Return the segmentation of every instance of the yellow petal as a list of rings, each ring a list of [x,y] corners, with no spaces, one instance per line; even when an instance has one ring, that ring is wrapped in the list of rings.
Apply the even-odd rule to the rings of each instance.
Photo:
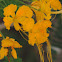
[[[15,21],[14,23],[14,27],[16,31],[19,31],[21,28],[22,27],[18,24],[19,23]]]
[[[22,17],[20,18],[21,17],[17,18],[17,22],[21,24],[23,26],[20,26],[24,29],[22,30],[29,31],[30,31],[34,25],[34,20],[35,19],[31,18]]]
[[[52,25],[51,27],[52,24],[50,20],[45,20],[41,21],[41,23],[43,28],[47,28],[50,27],[51,29]]]
[[[1,42],[1,46],[4,47],[9,47],[13,46],[13,42],[8,38],[10,37],[6,37],[6,39],[3,39]]]
[[[55,10],[60,10],[61,8],[61,4],[59,0],[52,0],[51,3],[51,7]],[[53,4],[52,5],[52,3],[53,3]]]
[[[34,46],[35,42],[36,44],[35,33],[29,33],[29,38],[28,43],[33,46]]]
[[[10,27],[13,22],[13,18],[9,17],[5,17],[3,18],[4,24],[6,27],[6,29],[10,30]]]
[[[49,34],[47,33],[43,30],[40,32],[36,33],[36,35],[37,43],[40,44],[46,42],[48,38]]]
[[[22,46],[16,41],[15,40],[15,39],[7,37],[5,38],[7,39],[3,39],[1,42],[1,46],[4,47],[9,47],[18,48],[22,48]]]
[[[28,31],[29,31],[33,28],[34,24],[34,19],[30,18],[26,18],[23,22],[22,20],[23,24],[22,22],[23,27],[22,25],[23,30]]]
[[[4,53],[3,55],[0,51],[0,60],[4,58]]]
[[[41,2],[39,1],[35,1],[31,3],[31,5],[33,8],[31,9],[35,8],[36,9],[40,9],[41,7]]]
[[[5,55],[6,57],[8,53],[8,49],[2,47],[0,51],[0,60],[4,58]]]
[[[4,16],[10,16],[14,17],[15,16],[15,12],[17,8],[17,6],[13,4],[11,4],[9,5],[3,9],[4,13],[3,12]]]
[[[11,53],[15,60],[16,58],[17,60],[17,54],[15,49],[12,49]]]
[[[0,36],[1,37],[2,37],[1,33]]]
[[[20,17],[23,16],[28,17],[32,17],[33,15],[33,13],[31,9],[27,6],[23,5],[24,6],[19,7],[18,12],[17,10],[16,16]]]
[[[16,48],[22,48],[22,47],[17,41],[13,41],[13,47]]]

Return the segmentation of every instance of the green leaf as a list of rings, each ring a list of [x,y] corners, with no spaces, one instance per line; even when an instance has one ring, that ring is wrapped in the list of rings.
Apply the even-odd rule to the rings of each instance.
[[[11,57],[10,60],[10,62],[22,62],[22,59],[18,57],[16,58],[18,59],[15,59]]]

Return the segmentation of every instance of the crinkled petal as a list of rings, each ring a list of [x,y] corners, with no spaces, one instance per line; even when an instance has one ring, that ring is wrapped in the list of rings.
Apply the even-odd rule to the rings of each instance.
[[[15,16],[15,12],[17,8],[17,6],[13,4],[11,4],[9,5],[3,9],[4,13],[3,12],[4,16],[10,16],[14,17]]]
[[[9,41],[9,37],[6,37],[6,39],[3,39],[1,42],[1,46],[4,47],[9,47],[13,46],[13,43],[10,39]]]
[[[36,39],[38,44],[40,44],[46,42],[48,38],[49,34],[45,32],[44,31],[43,29],[41,32],[37,32],[36,35]]]
[[[42,26],[41,24],[42,27],[47,29],[49,26],[51,29],[52,25],[51,27],[52,24],[50,20],[45,20],[41,21]]]
[[[17,41],[13,41],[13,47],[16,48],[22,48],[22,47]]]
[[[59,0],[52,0],[51,3],[51,7],[55,10],[60,10],[61,8],[61,4]],[[53,3],[53,4],[52,5],[52,3]]]
[[[18,12],[17,10],[16,16],[20,17],[23,16],[28,17],[32,17],[33,15],[33,13],[31,9],[27,6],[23,5],[24,6],[19,7]]]
[[[10,30],[10,27],[13,22],[13,18],[9,17],[5,17],[3,18],[4,24],[6,27],[6,29]]]
[[[6,48],[4,48],[2,47],[0,51],[0,60],[4,58],[5,55],[6,57],[8,53],[8,49]]]

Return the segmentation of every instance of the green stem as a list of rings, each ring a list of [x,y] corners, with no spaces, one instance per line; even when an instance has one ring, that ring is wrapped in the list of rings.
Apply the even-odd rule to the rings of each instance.
[[[1,2],[0,4],[1,6],[5,7]]]
[[[7,5],[4,0],[2,0],[6,6],[7,6]]]
[[[29,2],[33,2],[31,1],[26,1]],[[22,0],[25,1],[27,0]]]
[[[18,1],[22,4],[26,4],[25,5],[27,4],[21,1]]]
[[[5,38],[1,31],[0,32],[1,34],[3,39],[5,39]]]
[[[30,7],[32,6],[28,5],[25,3],[21,1],[19,1],[20,3]]]

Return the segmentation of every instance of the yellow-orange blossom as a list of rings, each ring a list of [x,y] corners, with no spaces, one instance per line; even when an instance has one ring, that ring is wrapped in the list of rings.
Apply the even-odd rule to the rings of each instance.
[[[7,56],[9,51],[8,50],[7,48],[11,47],[12,50],[11,53],[15,60],[16,58],[17,60],[17,54],[15,49],[13,48],[22,48],[22,46],[16,41],[15,40],[15,39],[7,37],[5,38],[7,39],[3,39],[1,42],[1,46],[2,46],[0,50],[0,60],[4,58],[4,56]]]
[[[10,26],[13,22],[15,30],[19,31],[19,30],[23,29],[24,31],[29,33],[28,38],[29,38],[28,43],[32,45],[33,47],[35,43],[38,47],[40,56],[40,57],[43,56],[41,50],[40,52],[41,47],[40,49],[39,45],[45,42],[47,42],[48,47],[50,47],[47,53],[47,57],[49,58],[49,62],[51,61],[52,62],[51,51],[50,43],[49,43],[48,39],[49,33],[47,33],[47,28],[50,27],[50,29],[52,24],[50,20],[51,18],[51,14],[53,14],[55,13],[51,11],[51,9],[58,10],[62,9],[61,8],[61,2],[60,4],[59,0],[38,0],[40,1],[36,0],[35,1],[33,0],[35,2],[32,2],[31,6],[32,8],[31,9],[27,6],[24,5],[20,7],[19,8],[17,11],[17,13],[16,11],[17,7],[16,5],[12,4],[9,5],[3,9],[4,13],[5,18],[4,16],[3,20],[6,27],[6,30],[7,28],[9,31],[10,27]],[[36,17],[36,24],[35,22],[33,18],[32,19],[33,13],[34,10]],[[44,62],[44,57],[42,57],[42,61]],[[16,12],[16,14],[15,16],[15,11]],[[20,22],[21,26],[19,24]]]

